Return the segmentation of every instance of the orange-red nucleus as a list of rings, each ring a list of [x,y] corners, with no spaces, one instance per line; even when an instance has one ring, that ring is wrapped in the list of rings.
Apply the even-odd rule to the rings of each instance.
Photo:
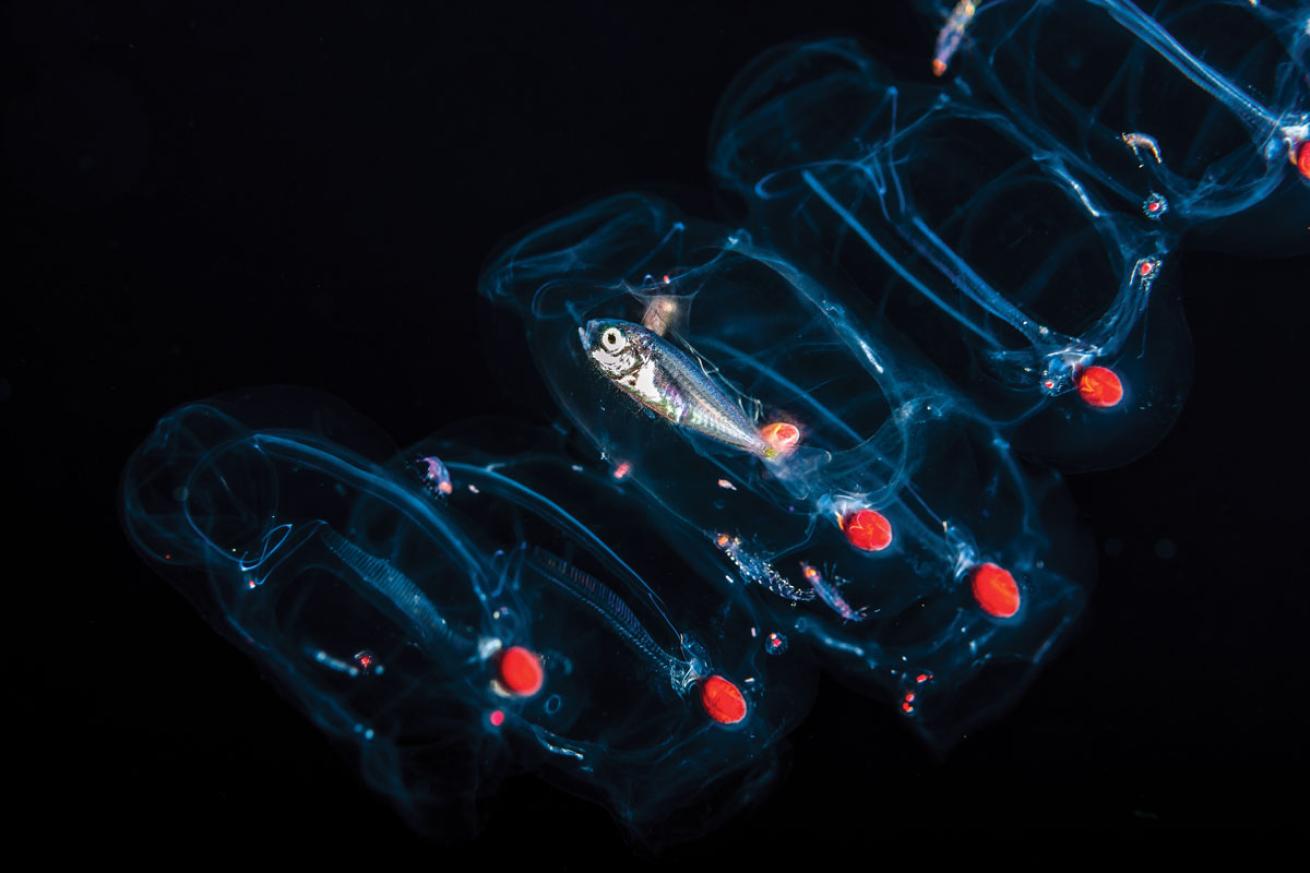
[[[1003,568],[993,563],[984,563],[974,569],[971,580],[972,592],[980,607],[990,615],[1000,618],[1010,618],[1018,612],[1020,605],[1020,591],[1012,574]]]
[[[524,647],[514,646],[504,650],[499,662],[499,678],[502,685],[512,693],[521,696],[530,696],[536,694],[541,688],[544,682],[544,672],[539,656]]]
[[[889,546],[893,538],[891,525],[887,518],[877,511],[865,508],[848,514],[841,520],[840,525],[850,544],[856,548],[866,551],[881,551]]]
[[[795,448],[800,439],[800,431],[795,425],[787,422],[775,422],[767,425],[761,429],[760,435],[772,451],[779,455],[787,454]]]
[[[744,697],[736,685],[720,675],[713,675],[706,679],[700,687],[700,701],[707,714],[715,721],[722,724],[735,724],[740,722],[746,717],[747,705]]]
[[[1310,179],[1310,140],[1305,140],[1300,143],[1296,152],[1296,166],[1303,177]]]
[[[1100,366],[1090,366],[1081,371],[1077,379],[1077,387],[1080,395],[1087,404],[1100,408],[1107,408],[1115,406],[1122,400],[1124,393],[1122,382],[1113,370]]]

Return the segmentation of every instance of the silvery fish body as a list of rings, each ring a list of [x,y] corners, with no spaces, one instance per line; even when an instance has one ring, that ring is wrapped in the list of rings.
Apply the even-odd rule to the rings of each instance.
[[[603,375],[639,403],[676,425],[683,426],[721,442],[764,457],[771,457],[773,453],[752,422],[725,391],[711,380],[688,354],[641,325],[621,320],[591,320],[579,332],[584,350]]]

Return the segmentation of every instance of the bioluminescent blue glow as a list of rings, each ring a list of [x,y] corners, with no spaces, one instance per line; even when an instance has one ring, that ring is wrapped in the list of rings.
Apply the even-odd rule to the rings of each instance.
[[[132,543],[229,639],[258,662],[321,729],[358,752],[364,777],[420,827],[458,835],[482,797],[509,774],[528,770],[604,804],[636,832],[695,833],[757,799],[773,770],[775,744],[804,719],[821,669],[883,702],[932,747],[943,750],[1012,702],[1078,622],[1096,567],[1056,469],[1120,465],[1157,444],[1179,414],[1190,379],[1189,346],[1172,259],[1184,234],[1233,249],[1306,250],[1310,207],[1305,16],[1264,3],[1210,2],[1146,12],[1129,2],[964,2],[932,9],[942,32],[926,60],[940,83],[897,84],[851,39],[778,47],[749,66],[726,94],[712,131],[711,167],[719,183],[746,204],[746,219],[731,226],[689,216],[657,197],[625,193],[586,205],[514,239],[485,268],[479,289],[530,350],[535,369],[558,405],[559,426],[540,434],[507,422],[459,425],[400,452],[369,422],[324,394],[277,388],[193,403],[167,414],[126,466],[121,513]]]
[[[717,572],[751,591],[752,599],[792,641],[805,640],[822,663],[900,704],[908,693],[914,705],[902,710],[927,738],[944,746],[1022,686],[1030,671],[1078,614],[1091,564],[1075,546],[1066,499],[1057,478],[1022,465],[986,417],[859,302],[839,295],[776,254],[755,244],[747,232],[691,220],[652,196],[625,195],[596,203],[534,232],[508,249],[484,274],[483,293],[521,315],[537,367],[570,422],[640,490],[664,538],[679,545],[711,542],[722,553]],[[976,585],[980,572],[998,579],[1007,592],[999,607]]]
[[[1269,0],[1160,0],[1142,7],[1129,0],[987,0],[978,4],[951,69],[959,69],[963,93],[975,87],[1046,148],[1061,151],[1071,173],[1101,186],[1126,211],[1158,194],[1170,203],[1171,221],[1190,225],[1234,217],[1210,244],[1248,246],[1241,219],[1252,219],[1267,243],[1305,249],[1305,186],[1310,179],[1310,13],[1304,3]],[[1281,215],[1257,208],[1273,197]],[[1301,226],[1286,210],[1300,211]]]
[[[959,70],[948,87],[897,84],[851,39],[778,47],[741,74],[722,102],[712,137],[711,163],[719,182],[747,202],[752,227],[771,245],[815,271],[839,270],[986,412],[1021,451],[1071,470],[1112,466],[1132,460],[1160,440],[1180,411],[1190,379],[1190,345],[1169,260],[1184,232],[1220,248],[1307,251],[1310,179],[1306,16],[1243,3],[1200,3],[1153,20],[1131,3],[996,2],[957,4],[945,18],[935,71]],[[1205,63],[1182,46],[1192,38],[1206,49]]]
[[[281,388],[188,405],[166,416],[126,467],[123,520],[136,548],[184,592],[221,633],[260,662],[313,721],[329,735],[357,746],[365,778],[419,825],[444,830],[469,818],[468,802],[514,771],[536,770],[609,805],[636,828],[711,795],[719,815],[752,798],[749,786],[769,772],[773,741],[803,718],[814,686],[811,663],[803,656],[770,657],[769,636],[787,631],[740,586],[723,577],[713,543],[688,537],[676,551],[614,550],[637,532],[656,539],[649,504],[600,465],[568,462],[547,436],[536,436],[537,449],[490,459],[476,446],[511,438],[512,424],[391,453],[367,422],[324,395]],[[449,493],[427,488],[427,470],[437,457],[449,474]]]

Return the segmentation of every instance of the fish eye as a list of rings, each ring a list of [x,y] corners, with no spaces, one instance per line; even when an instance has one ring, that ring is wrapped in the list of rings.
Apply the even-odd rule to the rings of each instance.
[[[601,338],[603,344],[607,349],[616,350],[622,346],[622,337],[618,329],[611,327],[604,331]]]

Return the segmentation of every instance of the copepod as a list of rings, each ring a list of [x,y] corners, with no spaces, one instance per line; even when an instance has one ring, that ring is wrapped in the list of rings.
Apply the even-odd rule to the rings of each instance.
[[[837,586],[843,580],[828,581],[816,567],[802,560],[801,565],[803,576],[818,595],[819,599],[844,619],[848,621],[863,621],[866,617],[864,609],[854,609],[839,593]]]
[[[1153,158],[1156,164],[1162,164],[1162,154],[1157,140],[1150,135],[1138,132],[1126,132],[1121,135],[1121,139],[1132,152],[1135,158],[1139,161],[1139,165],[1144,165],[1142,153],[1146,152]]]
[[[641,405],[672,423],[768,460],[774,460],[789,453],[799,440],[799,430],[788,422],[774,422],[759,429],[722,387],[713,380],[691,356],[646,327],[624,320],[592,320],[578,330],[582,347],[597,369],[611,382]]]
[[[443,462],[437,456],[428,456],[417,459],[415,463],[425,488],[434,496],[446,496],[452,493],[453,487],[449,473]]]
[[[950,60],[962,43],[966,30],[976,11],[976,3],[971,0],[960,0],[952,10],[937,37],[932,64],[933,76],[941,77],[946,73]]]
[[[798,588],[793,585],[764,559],[747,551],[739,537],[729,535],[725,532],[720,532],[711,536],[715,546],[722,551],[746,581],[757,584],[790,601],[797,602],[812,600],[815,596],[814,591]]]
[[[667,295],[657,295],[650,300],[643,314],[642,325],[658,336],[664,336],[677,321],[683,318],[683,308],[678,297]]]

